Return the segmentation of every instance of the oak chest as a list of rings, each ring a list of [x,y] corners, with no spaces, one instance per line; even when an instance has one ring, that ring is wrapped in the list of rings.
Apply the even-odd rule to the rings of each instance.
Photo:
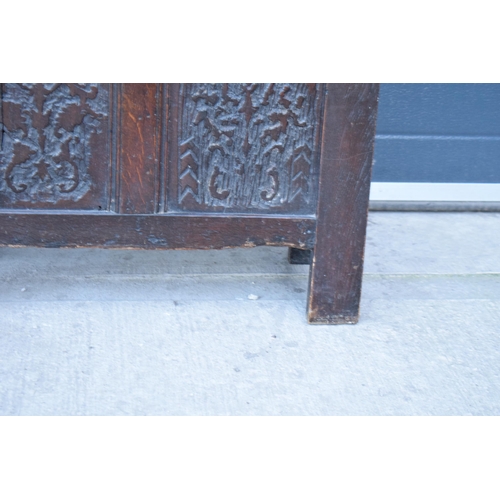
[[[307,319],[312,323],[355,323],[358,318],[378,90],[377,84],[1,84],[0,245],[58,247],[144,248],[157,249],[210,249],[272,245],[290,247],[290,262],[311,263]]]

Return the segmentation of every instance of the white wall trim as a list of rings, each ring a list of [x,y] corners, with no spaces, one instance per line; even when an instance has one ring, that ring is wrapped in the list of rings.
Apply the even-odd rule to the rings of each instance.
[[[485,202],[500,202],[500,183],[422,183],[400,182],[371,182],[370,200],[375,201],[442,201]]]

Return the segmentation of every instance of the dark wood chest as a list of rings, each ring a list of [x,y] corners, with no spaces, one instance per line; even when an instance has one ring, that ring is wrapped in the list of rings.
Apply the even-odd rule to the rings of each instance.
[[[377,84],[1,84],[0,245],[25,246],[178,249],[210,249],[266,245],[289,246],[291,262],[311,262],[308,316],[310,323],[355,323],[358,318],[378,90]]]

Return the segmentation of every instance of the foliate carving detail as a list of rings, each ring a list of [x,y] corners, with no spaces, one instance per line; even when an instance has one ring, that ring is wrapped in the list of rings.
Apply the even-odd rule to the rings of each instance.
[[[180,89],[182,107],[180,119],[178,165],[178,204],[180,208],[197,210],[204,207],[238,209],[256,208],[266,210],[291,206],[306,208],[312,207],[312,195],[315,141],[319,119],[319,90],[317,84],[185,84]]]
[[[88,170],[90,155],[90,142],[93,135],[102,132],[103,121],[108,115],[109,100],[106,87],[95,84],[3,84],[1,97],[2,115],[2,151],[0,167],[0,192],[9,197],[13,201],[36,202],[40,201],[53,202],[63,199],[76,201],[82,198],[91,188],[91,180]]]

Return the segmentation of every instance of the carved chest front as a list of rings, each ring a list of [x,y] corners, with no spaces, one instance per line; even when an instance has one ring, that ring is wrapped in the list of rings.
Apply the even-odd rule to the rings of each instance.
[[[0,95],[1,128],[0,197],[1,245],[63,247],[144,248],[166,249],[280,245],[296,249],[290,259],[312,261],[308,310],[309,322],[323,323],[356,322],[358,314],[364,242],[378,90],[377,84],[221,84],[2,84]]]

